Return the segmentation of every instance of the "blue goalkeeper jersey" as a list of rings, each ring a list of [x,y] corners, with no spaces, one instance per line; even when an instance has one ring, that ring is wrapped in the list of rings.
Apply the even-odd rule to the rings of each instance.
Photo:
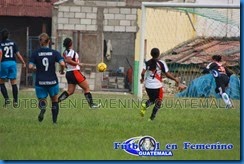
[[[18,52],[18,48],[16,44],[14,44],[16,43],[8,39],[3,41],[0,44],[0,51],[2,51],[2,58],[1,62],[8,61],[16,61],[16,53]]]
[[[35,85],[40,86],[47,86],[56,85],[58,82],[57,76],[56,74],[55,63],[63,61],[63,58],[59,52],[54,50],[47,47],[41,47],[32,54],[29,62],[36,66],[36,76]]]

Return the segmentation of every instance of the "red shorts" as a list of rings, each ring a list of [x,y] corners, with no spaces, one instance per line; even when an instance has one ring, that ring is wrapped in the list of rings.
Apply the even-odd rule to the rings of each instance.
[[[79,71],[81,70],[73,70],[75,71],[70,71],[66,72],[66,77],[68,84],[79,84],[85,80],[86,80],[86,77]]]

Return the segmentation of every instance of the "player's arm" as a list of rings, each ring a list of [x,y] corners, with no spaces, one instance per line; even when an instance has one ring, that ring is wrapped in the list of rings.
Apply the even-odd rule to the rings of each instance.
[[[33,71],[37,70],[36,69],[35,60],[35,53],[33,53],[30,58],[29,61],[28,68]]]
[[[173,74],[169,72],[165,72],[166,77],[170,79],[175,81],[176,82],[176,86],[179,86],[180,83],[178,78],[174,77],[174,75]]]
[[[2,60],[2,50],[0,48],[0,63]]]
[[[141,77],[140,82],[143,83],[144,81],[146,70],[147,69],[143,69],[141,73]]]
[[[65,64],[66,63],[62,60],[59,61],[60,67],[60,71],[59,69],[60,74],[64,74]]]
[[[24,68],[26,67],[26,64],[23,58],[19,52],[16,53],[16,54],[18,58],[21,62]]]
[[[79,62],[73,61],[71,57],[67,56],[65,59],[65,62],[71,65],[75,65],[73,66],[79,65]]]

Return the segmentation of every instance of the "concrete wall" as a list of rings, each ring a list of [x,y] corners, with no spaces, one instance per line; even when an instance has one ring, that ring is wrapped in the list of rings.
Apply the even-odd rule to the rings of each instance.
[[[107,64],[110,71],[116,71],[119,67],[123,67],[125,72],[129,67],[126,58],[127,58],[133,66],[134,54],[135,35],[138,29],[137,26],[137,9],[128,7],[126,6],[126,2],[122,1],[94,1],[75,0],[71,1],[68,1],[64,3],[57,3],[54,5],[53,16],[53,23],[52,33],[56,38],[57,48],[62,52],[62,40],[66,37],[72,37],[75,41],[74,46],[79,53],[81,62],[92,64],[97,64],[102,61],[103,61]],[[93,67],[83,71],[90,72],[87,76],[90,84],[94,90],[101,90],[103,75],[102,73],[96,72],[96,68]],[[103,54],[104,40],[111,40],[113,50],[112,53],[112,58],[110,61],[105,59]]]

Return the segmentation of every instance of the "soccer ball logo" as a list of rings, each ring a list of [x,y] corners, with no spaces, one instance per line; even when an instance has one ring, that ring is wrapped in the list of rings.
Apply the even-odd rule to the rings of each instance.
[[[99,72],[103,72],[106,71],[107,67],[108,66],[104,63],[102,62],[97,65],[97,69]]]

